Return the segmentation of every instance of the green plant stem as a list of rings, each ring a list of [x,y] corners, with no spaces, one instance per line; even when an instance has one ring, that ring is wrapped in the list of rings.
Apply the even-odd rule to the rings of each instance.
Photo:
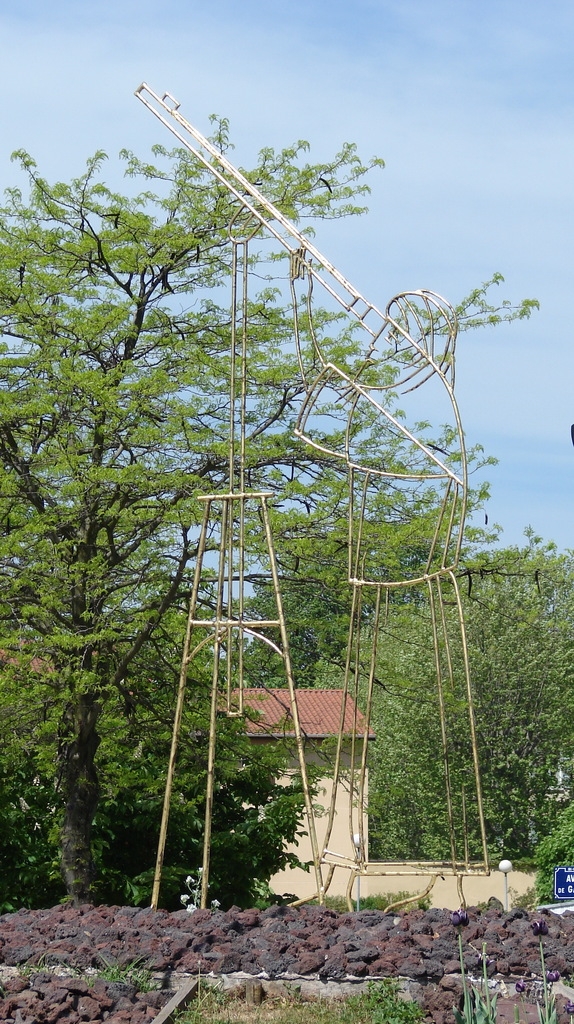
[[[539,940],[540,954],[541,967],[544,992],[544,1001],[546,1016],[547,1021],[548,1019],[548,985],[546,975],[545,962],[542,939],[540,936]]]
[[[458,932],[459,958],[461,970],[461,975],[463,988],[464,1006],[464,1016],[466,1024],[472,1024],[473,1019],[472,996],[467,984],[464,963],[461,929],[459,927]]]
[[[486,946],[486,942],[482,942],[482,957],[483,979],[485,994],[485,1001],[489,1020],[492,1020],[492,1015],[490,994],[488,982]]]
[[[463,951],[462,938],[460,929],[458,929],[458,935],[459,957],[463,987],[466,992],[466,980],[464,964]]]

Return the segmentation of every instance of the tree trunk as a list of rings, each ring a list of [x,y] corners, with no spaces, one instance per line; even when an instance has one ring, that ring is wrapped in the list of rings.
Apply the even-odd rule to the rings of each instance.
[[[93,694],[80,695],[78,702],[69,706],[65,716],[64,727],[65,735],[59,749],[60,767],[60,776],[66,803],[61,836],[61,870],[68,894],[73,900],[74,906],[91,901],[94,872],[91,845],[91,834],[92,824],[99,800],[99,785],[95,757],[100,741],[96,728],[101,709]]]

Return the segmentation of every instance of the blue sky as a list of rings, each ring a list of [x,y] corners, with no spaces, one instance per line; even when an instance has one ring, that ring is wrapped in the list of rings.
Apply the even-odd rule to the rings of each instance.
[[[0,187],[19,180],[9,153],[22,146],[32,153],[46,177],[66,179],[80,172],[87,156],[100,147],[110,154],[106,180],[119,186],[122,169],[116,155],[123,146],[145,156],[155,141],[170,142],[162,128],[132,95],[143,79],[159,92],[170,90],[181,102],[184,115],[204,131],[212,111],[230,118],[237,162],[251,165],[259,148],[308,138],[315,158],[329,157],[346,140],[356,141],[363,156],[382,155],[387,167],[373,174],[368,216],[320,226],[315,242],[379,308],[398,290],[423,287],[438,291],[454,303],[497,270],[506,277],[496,297],[540,299],[541,309],[530,321],[461,336],[458,350],[457,389],[467,437],[500,460],[490,470],[489,520],[503,526],[502,543],[521,543],[525,526],[562,548],[574,547],[574,452],[568,434],[574,418],[573,260],[574,102],[574,6],[567,0],[551,0],[544,5],[510,0],[353,0],[290,0],[166,0],[161,4],[144,1],[23,0],[10,5],[0,0],[0,39],[2,43],[0,126]]]

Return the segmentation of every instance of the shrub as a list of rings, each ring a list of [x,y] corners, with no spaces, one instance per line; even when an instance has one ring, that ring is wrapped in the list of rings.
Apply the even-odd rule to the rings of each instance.
[[[522,908],[530,911],[534,911],[539,901],[537,897],[537,893],[536,886],[531,886],[523,893],[519,895],[512,887],[509,888],[510,904],[512,908]]]
[[[426,910],[430,909],[430,896],[422,896],[415,900],[416,894],[405,890],[400,891],[380,893],[369,896],[361,896],[360,903],[360,910],[366,910],[371,909],[384,911],[390,905],[394,905],[403,901],[412,901],[403,906],[396,907],[399,910],[412,910],[416,908]],[[326,895],[325,900],[325,906],[339,913],[348,913],[348,907],[346,897],[342,895]],[[356,900],[352,899],[353,909],[356,909]]]
[[[562,865],[566,866],[574,864],[574,803],[572,803],[559,814],[556,826],[550,834],[540,842],[536,850],[537,875],[536,880],[536,894],[539,902],[549,902],[553,900],[553,890],[554,868]]]
[[[361,909],[372,909],[385,910],[387,906],[399,904],[403,901],[412,901],[405,904],[404,908],[400,906],[397,909],[411,910],[417,908],[423,910],[429,910],[431,901],[429,896],[421,896],[417,899],[414,898],[417,894],[405,890],[401,890],[397,892],[388,892],[375,894],[361,899]]]

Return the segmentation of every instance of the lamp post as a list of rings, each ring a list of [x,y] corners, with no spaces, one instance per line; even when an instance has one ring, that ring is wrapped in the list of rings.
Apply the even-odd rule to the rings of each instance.
[[[512,869],[512,862],[507,859],[503,859],[499,864],[499,869],[504,875],[504,907],[505,911],[508,911],[508,874]]]

